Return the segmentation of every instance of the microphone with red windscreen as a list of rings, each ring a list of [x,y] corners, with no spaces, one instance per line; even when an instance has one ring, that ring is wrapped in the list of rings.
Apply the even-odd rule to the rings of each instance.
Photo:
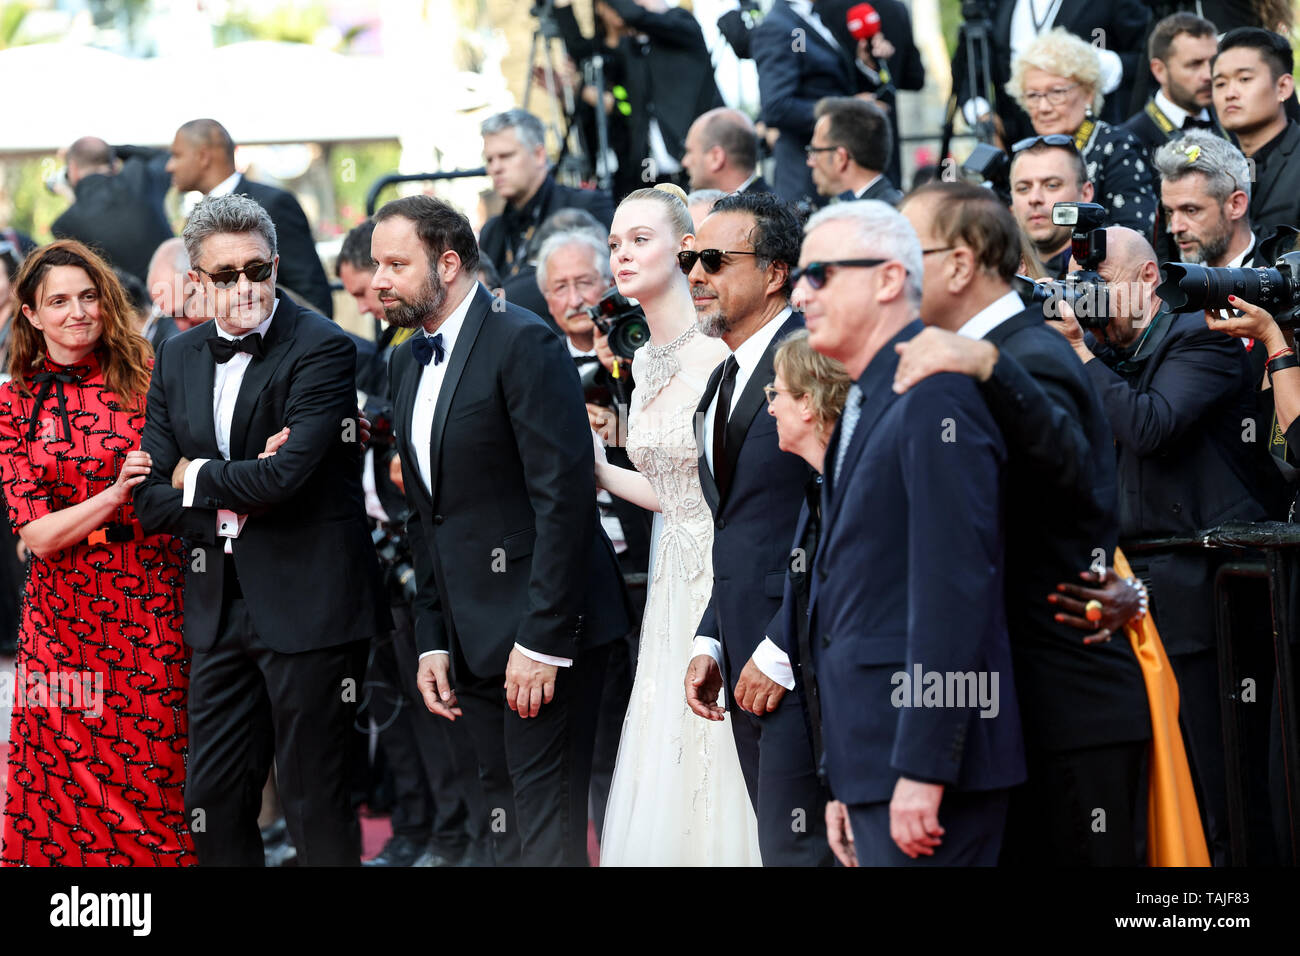
[[[846,16],[847,30],[856,41],[869,40],[881,32],[881,17],[870,3],[858,3],[848,9]],[[891,92],[893,88],[889,70],[883,59],[878,59],[878,70],[881,86],[879,92]]]

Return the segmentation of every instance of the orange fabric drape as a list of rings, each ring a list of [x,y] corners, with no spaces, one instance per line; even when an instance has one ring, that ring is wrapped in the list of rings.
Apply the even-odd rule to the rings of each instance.
[[[1152,730],[1149,771],[1147,863],[1154,867],[1210,866],[1209,856],[1179,722],[1179,689],[1152,616],[1148,614],[1135,624],[1130,623],[1125,630],[1142,669],[1149,701]],[[1115,571],[1123,578],[1133,574],[1122,552],[1117,549],[1114,560]]]

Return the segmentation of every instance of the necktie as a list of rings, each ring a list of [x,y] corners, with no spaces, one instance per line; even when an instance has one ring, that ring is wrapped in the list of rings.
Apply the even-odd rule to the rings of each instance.
[[[733,356],[729,356],[724,364],[713,425],[712,448],[713,471],[720,494],[724,493],[729,484],[731,475],[725,447],[725,435],[738,369],[738,364]]]
[[[860,406],[863,396],[859,387],[855,383],[849,390],[842,418],[841,432],[837,449],[833,479],[838,484],[841,469],[861,412]]]
[[[434,366],[441,364],[445,358],[445,349],[442,332],[432,336],[421,334],[413,337],[411,343],[412,356],[423,366],[427,366],[432,358]]]
[[[237,354],[242,352],[250,355],[254,358],[262,358],[264,354],[262,334],[255,332],[236,339],[228,339],[221,336],[213,336],[207,340],[207,344],[217,363],[224,364]]]

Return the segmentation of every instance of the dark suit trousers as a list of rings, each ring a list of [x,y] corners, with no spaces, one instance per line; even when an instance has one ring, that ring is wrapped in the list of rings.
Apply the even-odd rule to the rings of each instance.
[[[267,648],[255,631],[243,599],[236,594],[225,598],[217,643],[209,650],[193,652],[189,693],[189,749],[185,801],[200,865],[264,866],[263,847],[257,823],[263,789],[274,758],[280,799],[300,866],[360,864],[356,820],[349,793],[352,748],[347,746],[354,724],[368,641],[360,641],[293,655]]]
[[[1031,752],[1027,754],[1028,780],[1012,790],[1001,863],[1008,866],[1058,867],[1137,866],[1145,863],[1139,849],[1145,845],[1148,741],[1140,741],[1055,752]]]
[[[530,866],[587,865],[588,791],[600,698],[610,649],[607,645],[584,650],[571,667],[558,668],[554,698],[533,718],[521,718],[505,704],[504,673],[482,678],[472,675],[461,659],[453,661],[456,695],[476,751],[497,863]]]
[[[932,856],[919,856],[913,859],[904,854],[890,836],[889,802],[850,805],[848,809],[858,862],[862,866],[906,867],[991,866],[997,865],[1007,815],[1009,790],[956,793],[946,788],[937,815],[945,831]]]
[[[487,835],[487,809],[478,780],[477,765],[471,741],[463,722],[450,722],[429,712],[416,685],[418,659],[409,605],[394,603],[391,608],[395,625],[391,640],[376,645],[374,666],[390,689],[370,688],[372,694],[389,694],[398,701],[391,723],[379,738],[393,773],[395,796],[393,832],[419,840],[431,839],[440,854],[454,859],[463,854],[469,843],[482,841]]]
[[[799,700],[792,692],[785,695],[776,710],[759,717],[741,710],[732,702],[730,717],[742,769],[757,818],[760,850],[764,866],[831,866],[835,862],[826,838],[825,809],[828,795],[816,772],[816,764]]]

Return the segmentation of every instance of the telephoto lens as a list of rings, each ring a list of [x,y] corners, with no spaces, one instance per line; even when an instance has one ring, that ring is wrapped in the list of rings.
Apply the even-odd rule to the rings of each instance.
[[[1271,313],[1280,324],[1296,324],[1300,289],[1300,252],[1291,252],[1280,257],[1273,268],[1219,268],[1183,263],[1166,263],[1161,270],[1161,283],[1155,292],[1171,312],[1180,313],[1225,310],[1231,309],[1229,295],[1260,307]]]

